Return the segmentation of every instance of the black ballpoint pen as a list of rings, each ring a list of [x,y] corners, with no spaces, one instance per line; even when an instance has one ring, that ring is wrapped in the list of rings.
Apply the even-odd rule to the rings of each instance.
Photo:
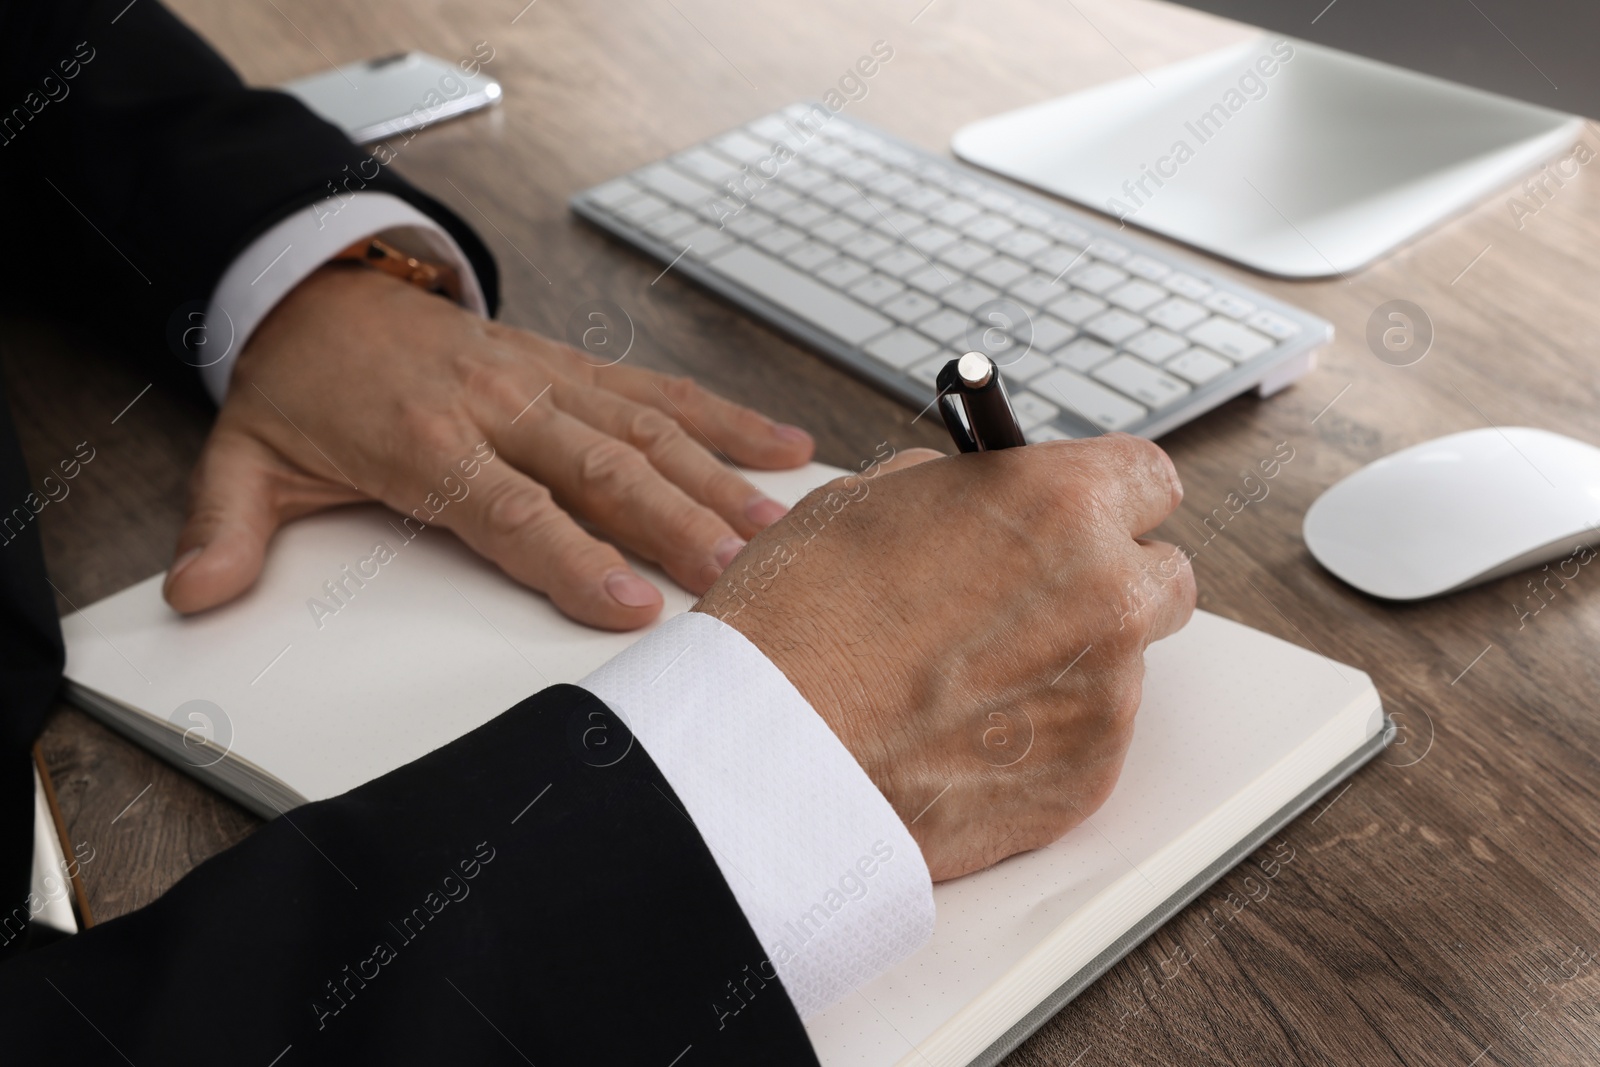
[[[1022,446],[1026,441],[1012,408],[998,368],[985,354],[969,352],[959,358],[950,360],[937,375],[938,405],[947,428],[961,452],[974,452]]]

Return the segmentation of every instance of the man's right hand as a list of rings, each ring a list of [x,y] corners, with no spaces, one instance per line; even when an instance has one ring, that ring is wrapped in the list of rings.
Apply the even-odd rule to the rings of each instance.
[[[946,458],[925,450],[903,454],[868,476],[851,476],[819,489],[751,541],[696,607],[736,627],[776,664],[842,740],[908,825],[936,880],[951,878],[1054,841],[1100,807],[1118,778],[1139,707],[1146,645],[1183,627],[1193,611],[1196,590],[1186,555],[1173,545],[1140,539],[1175,510],[1183,491],[1166,453],[1147,441],[1122,434]]]

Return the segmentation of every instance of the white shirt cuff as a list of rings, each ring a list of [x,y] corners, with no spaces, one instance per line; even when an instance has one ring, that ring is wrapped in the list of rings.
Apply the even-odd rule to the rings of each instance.
[[[579,682],[623,719],[682,801],[769,958],[760,965],[766,979],[777,973],[801,1017],[811,1017],[918,950],[932,935],[934,916],[931,878],[918,846],[895,812],[846,748],[777,667],[738,631],[708,614],[686,613],[668,621]],[[730,997],[729,1014],[742,1003]]]
[[[249,245],[225,271],[211,298],[206,315],[206,360],[199,366],[203,383],[219,406],[225,397],[234,363],[258,325],[278,302],[303,280],[353,242],[380,235],[405,253],[456,269],[462,281],[462,304],[484,316],[488,306],[469,260],[454,239],[437,222],[403,200],[388,193],[359,192],[342,199],[335,196],[315,203],[285,217]],[[211,344],[220,345],[220,351],[210,351]]]

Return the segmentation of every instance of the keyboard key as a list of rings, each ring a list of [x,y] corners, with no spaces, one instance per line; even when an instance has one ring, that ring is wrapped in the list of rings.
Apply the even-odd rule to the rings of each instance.
[[[800,201],[792,206],[779,212],[780,218],[789,225],[802,229],[808,230],[822,220],[832,215],[827,208],[813,201]],[[762,206],[771,211],[771,206],[763,202]]]
[[[635,177],[654,192],[677,204],[694,207],[720,195],[719,191],[706,184],[687,176],[681,172],[665,163],[658,163],[636,172]]]
[[[872,305],[880,304],[902,291],[904,287],[899,283],[883,275],[874,273],[861,281],[851,286],[848,291],[859,300]]]
[[[710,267],[730,280],[747,288],[812,325],[852,345],[858,345],[891,327],[892,321],[769,256],[748,246],[736,245],[708,261]]]
[[[774,153],[772,143],[758,140],[741,131],[735,131],[713,139],[710,143],[718,151],[739,162],[755,164],[770,159]]]
[[[1214,317],[1188,331],[1189,338],[1235,361],[1244,361],[1275,348],[1275,342],[1265,336],[1223,317]]]
[[[1041,425],[1027,431],[1026,437],[1029,443],[1038,443],[1059,440],[1072,440],[1073,436],[1052,425]]]
[[[860,223],[866,226],[872,226],[882,221],[882,215],[879,209],[870,202],[857,195],[854,199],[838,207],[839,211]]]
[[[815,147],[808,147],[802,156],[810,162],[832,170],[837,170],[857,158],[852,151],[838,144],[825,141],[815,142]]]
[[[903,246],[897,246],[874,260],[873,265],[878,271],[900,278],[914,270],[927,265],[927,260],[914,250]]]
[[[786,261],[803,270],[814,273],[816,268],[835,258],[838,254],[836,250],[829,246],[820,242],[808,240],[785,253],[783,257]]]
[[[1219,290],[1212,293],[1202,301],[1205,307],[1235,319],[1241,319],[1257,309],[1253,303],[1234,294]]]
[[[882,163],[872,159],[863,157],[858,157],[834,167],[835,172],[859,185],[865,184],[871,179],[882,173],[885,169]]]
[[[916,323],[917,329],[944,344],[954,346],[964,346],[967,332],[972,323],[971,317],[948,308],[941,308],[937,313],[929,316]]]
[[[802,232],[780,224],[757,238],[754,243],[763,250],[781,255],[805,242],[806,238]]]
[[[702,226],[696,230],[680,236],[676,243],[688,249],[688,253],[691,258],[707,258],[716,254],[732,243],[733,239],[725,233],[707,226]]]
[[[658,217],[643,227],[646,232],[659,240],[670,241],[675,237],[699,226],[701,219],[682,210],[676,210]]]
[[[1165,363],[1166,369],[1196,385],[1201,385],[1232,369],[1232,364],[1219,356],[1198,348],[1192,348]]]
[[[1051,352],[1076,335],[1077,331],[1071,327],[1050,316],[1041,314],[1033,317],[1032,330],[1032,342],[1035,349],[1042,352]]]
[[[1201,306],[1183,298],[1173,297],[1149,309],[1145,313],[1150,320],[1173,331],[1182,332],[1209,317],[1208,313]]]
[[[867,185],[873,192],[893,198],[898,199],[897,195],[918,184],[912,178],[900,171],[890,170],[869,180]]]
[[[1010,355],[996,358],[996,362],[1007,382],[1026,382],[1051,369],[1054,365],[1050,359],[1040,353],[1036,347],[1019,355]]]
[[[965,223],[961,228],[966,235],[980,242],[992,243],[1015,229],[1015,223],[996,215],[985,215]]]
[[[1006,212],[1009,216],[1024,226],[1033,227],[1041,227],[1052,219],[1048,213],[1031,204],[1019,203]]]
[[[1046,233],[1058,241],[1081,248],[1088,244],[1091,240],[1091,234],[1080,226],[1063,220],[1057,219],[1039,227]]]
[[[1004,288],[1032,273],[1029,268],[1016,260],[1001,256],[991,260],[973,271],[973,277],[1000,288]]]
[[[962,271],[968,271],[992,257],[992,250],[985,246],[969,241],[960,241],[945,248],[938,254],[938,259],[949,264]]]
[[[841,245],[842,250],[858,258],[868,260],[875,258],[896,245],[894,242],[880,234],[869,232],[863,232]]]
[[[1190,387],[1179,379],[1131,356],[1122,355],[1095,369],[1093,377],[1155,409],[1166,407],[1180,400],[1190,392]]]
[[[949,226],[959,226],[981,213],[981,208],[963,200],[952,199],[934,211],[931,216],[934,220]]]
[[[1049,304],[1047,310],[1052,314],[1067,322],[1080,326],[1090,318],[1107,308],[1106,302],[1088,294],[1074,291],[1064,297]]]
[[[1179,272],[1174,272],[1162,279],[1162,284],[1171,291],[1192,300],[1201,300],[1212,291],[1212,286],[1190,275]]]
[[[1009,396],[1020,427],[1025,431],[1054,419],[1060,414],[1060,408],[1030,391],[1019,391]]]
[[[1246,324],[1278,340],[1286,340],[1296,335],[1301,329],[1296,323],[1267,310],[1258,310],[1246,318]]]
[[[882,213],[876,223],[871,224],[875,230],[898,239],[903,239],[924,223],[923,216],[895,208]]]
[[[1188,347],[1188,343],[1177,335],[1159,328],[1152,328],[1129,339],[1123,343],[1122,348],[1151,363],[1159,364]]]
[[[779,178],[785,186],[807,193],[811,193],[829,184],[835,179],[827,172],[792,161],[780,174]]]
[[[1120,264],[1127,260],[1132,253],[1124,247],[1104,239],[1098,239],[1091,242],[1088,246],[1089,253],[1094,257],[1107,263]]]
[[[811,196],[815,199],[837,209],[842,205],[853,203],[859,203],[861,198],[858,192],[847,183],[834,181],[811,192]]]
[[[902,206],[910,210],[928,214],[947,200],[946,196],[935,188],[919,183],[913,183],[911,187],[903,190],[894,197]]]
[[[1009,234],[995,244],[999,251],[1019,259],[1028,260],[1051,245],[1049,239],[1035,231],[1029,230],[1018,230]]]
[[[911,245],[930,255],[934,254],[959,240],[959,235],[948,229],[938,226],[929,225],[919,230],[907,234],[906,239]]]
[[[1054,362],[1078,371],[1086,372],[1112,358],[1115,353],[1112,347],[1086,337],[1080,337],[1051,355]]]
[[[1041,307],[1068,294],[1071,289],[1063,282],[1053,281],[1048,275],[1034,273],[1010,286],[1008,293],[1015,299],[1025,304]]]
[[[724,227],[728,232],[746,240],[751,240],[774,227],[776,221],[764,213],[748,207],[725,221]]]
[[[1097,294],[1102,294],[1126,280],[1129,276],[1125,272],[1105,264],[1087,260],[1067,273],[1069,278],[1075,287]]]
[[[1137,316],[1119,309],[1111,309],[1083,323],[1084,331],[1110,343],[1117,344],[1146,328],[1147,324],[1145,320]]]
[[[1121,264],[1122,268],[1132,274],[1147,280],[1158,281],[1171,273],[1171,268],[1150,257],[1142,255],[1134,255]]]
[[[1105,298],[1111,303],[1132,311],[1141,311],[1166,298],[1167,294],[1165,290],[1148,282],[1136,279],[1118,286],[1106,293]]]
[[[913,291],[905,291],[879,306],[879,310],[904,324],[910,324],[941,308],[939,302],[924,294]]]
[[[720,187],[726,180],[740,173],[739,168],[725,159],[702,148],[694,148],[672,157],[671,162],[679,168],[692,174],[711,185]]]
[[[870,274],[870,268],[856,260],[845,257],[841,257],[819,269],[816,273],[817,278],[835,288],[844,289]]]
[[[1099,384],[1063,368],[1057,367],[1029,384],[1033,390],[1092,423],[1108,430],[1124,429],[1144,418],[1148,413],[1144,407]]]
[[[904,369],[938,351],[937,344],[905,328],[898,328],[866,345],[864,351],[878,360],[898,369]]]
[[[672,205],[665,200],[650,193],[644,193],[629,200],[615,210],[618,216],[636,225],[640,225],[672,209]]]
[[[811,235],[836,246],[841,245],[864,231],[858,224],[847,218],[835,215],[810,229]]]
[[[587,194],[588,199],[608,209],[615,209],[638,196],[644,190],[627,178],[618,178],[590,190]]]
[[[942,352],[914,366],[908,372],[910,376],[930,387],[932,391],[937,391],[937,376],[950,358],[955,358],[951,352]]]
[[[781,187],[769,186],[753,196],[753,200],[764,210],[776,216],[804,202],[796,195]]]
[[[991,188],[985,188],[976,194],[976,200],[985,207],[995,211],[1006,211],[1018,203],[1015,197]]]
[[[970,314],[983,304],[1000,296],[999,291],[969,280],[961,282],[939,294],[944,302]]]
[[[950,286],[955,279],[951,274],[941,270],[936,265],[925,266],[906,275],[903,279],[908,285],[930,294],[938,294]]]
[[[1054,278],[1060,276],[1069,268],[1080,262],[1086,254],[1083,249],[1077,247],[1054,245],[1049,249],[1034,256],[1031,261],[1034,265]]]

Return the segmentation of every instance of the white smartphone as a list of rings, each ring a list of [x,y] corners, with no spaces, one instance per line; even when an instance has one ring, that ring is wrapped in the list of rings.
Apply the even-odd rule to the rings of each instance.
[[[482,65],[494,56],[491,48],[487,58],[478,52],[456,65],[422,52],[401,53],[336,68],[286,83],[280,88],[301,100],[317,115],[342,128],[356,144],[365,144],[496,104],[503,94],[499,82],[482,73]]]

